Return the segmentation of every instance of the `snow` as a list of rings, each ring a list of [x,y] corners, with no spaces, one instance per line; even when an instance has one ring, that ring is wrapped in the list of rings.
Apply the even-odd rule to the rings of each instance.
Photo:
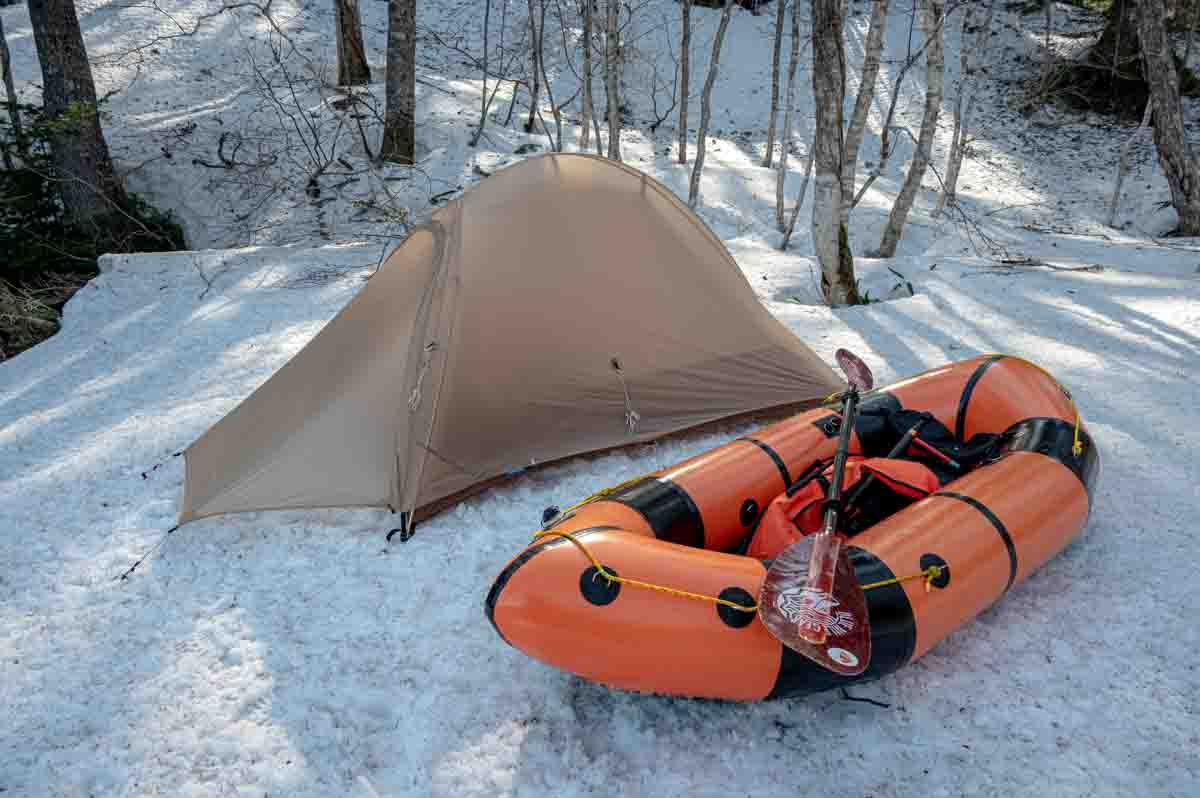
[[[491,580],[536,528],[543,511],[741,435],[739,426],[552,466],[470,500],[424,525],[409,545],[384,545],[395,518],[369,509],[263,513],[212,518],[179,529],[127,582],[116,579],[173,525],[183,478],[182,450],[304,345],[360,288],[398,230],[354,205],[380,185],[371,175],[317,208],[303,195],[303,146],[280,131],[247,85],[247,60],[266,34],[250,16],[217,19],[195,37],[162,41],[136,58],[115,56],[171,26],[152,4],[79,2],[89,49],[107,58],[96,73],[101,94],[118,87],[105,120],[114,151],[134,186],[181,214],[196,252],[106,258],[103,273],[71,299],[60,334],[0,366],[0,793],[17,796],[748,795],[946,796],[1007,794],[1192,796],[1200,794],[1200,633],[1194,547],[1200,426],[1200,244],[1160,236],[1173,222],[1148,136],[1136,148],[1119,230],[1102,226],[1116,153],[1132,126],[1043,111],[1041,128],[1012,111],[1001,75],[980,100],[981,136],[959,182],[968,216],[931,219],[936,178],[926,180],[896,260],[857,259],[864,290],[887,301],[833,312],[818,302],[806,221],[784,254],[773,226],[774,172],[761,168],[773,15],[736,12],[727,38],[701,211],[737,258],[765,305],[829,362],[840,345],[862,354],[881,383],[985,351],[1033,358],[1072,389],[1102,453],[1103,477],[1082,539],[916,663],[853,693],[891,706],[846,702],[837,694],[753,706],[617,693],[543,666],[501,643],[481,610]],[[491,124],[483,149],[466,147],[480,88],[471,70],[442,52],[422,57],[423,172],[388,184],[418,216],[435,194],[469,184],[544,139]],[[628,161],[686,195],[687,170],[673,163],[673,127],[629,130],[622,142]],[[293,155],[261,175],[204,168],[224,127]],[[912,146],[906,143],[852,218],[856,252],[875,247]],[[276,5],[310,58],[332,61],[331,5]],[[422,29],[478,39],[473,2],[421,3]],[[37,78],[26,9],[1,9],[22,90]],[[1012,60],[1040,37],[1040,18],[997,13],[997,52]],[[381,78],[384,3],[363,3],[371,64]],[[797,189],[811,112],[805,71],[789,195]],[[903,124],[919,119],[922,81],[917,69],[905,82]],[[700,10],[695,61],[703,70],[717,14]],[[157,5],[188,27],[207,6],[162,0]],[[868,4],[856,4],[849,62],[859,60]],[[888,52],[904,52],[905,10],[894,11]],[[674,34],[649,26],[638,46],[651,56]],[[947,86],[957,79],[957,25],[949,26]],[[944,113],[933,163],[943,164],[952,121]],[[674,20],[675,4],[653,0],[645,18]],[[861,158],[877,158],[878,106]]]

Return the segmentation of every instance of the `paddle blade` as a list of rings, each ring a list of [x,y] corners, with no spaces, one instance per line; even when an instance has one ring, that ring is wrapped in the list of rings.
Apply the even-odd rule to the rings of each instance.
[[[858,357],[846,349],[838,349],[835,354],[835,358],[839,366],[845,374],[850,385],[855,389],[861,392],[870,391],[873,386],[873,376],[868,366]]]
[[[870,665],[871,639],[865,596],[844,550],[840,548],[837,558],[831,594],[808,586],[814,539],[810,536],[789,547],[774,560],[766,576],[759,599],[759,615],[766,628],[784,645],[829,670],[847,676],[859,675]],[[812,643],[804,636],[815,637],[810,632],[814,625],[824,629],[825,639],[823,643]]]

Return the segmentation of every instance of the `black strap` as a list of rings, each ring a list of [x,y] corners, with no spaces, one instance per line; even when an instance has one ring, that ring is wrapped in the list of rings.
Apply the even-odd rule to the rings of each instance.
[[[1003,355],[993,355],[982,362],[971,376],[963,390],[957,410],[955,436],[960,441],[965,440],[965,426],[967,411],[972,394],[977,384],[991,365],[1004,357]]]

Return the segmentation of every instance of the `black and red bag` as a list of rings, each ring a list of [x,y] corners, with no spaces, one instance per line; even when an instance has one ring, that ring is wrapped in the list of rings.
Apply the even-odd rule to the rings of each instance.
[[[842,507],[842,531],[852,535],[937,490],[942,485],[936,473],[921,462],[901,459],[852,457],[847,460],[843,485],[844,496],[855,495],[857,485],[872,475],[876,478],[857,497],[852,505]],[[746,551],[746,555],[760,559],[769,559],[799,540],[820,530],[823,522],[825,501],[832,473],[832,464],[810,477],[795,490],[783,493],[770,504],[762,517]]]

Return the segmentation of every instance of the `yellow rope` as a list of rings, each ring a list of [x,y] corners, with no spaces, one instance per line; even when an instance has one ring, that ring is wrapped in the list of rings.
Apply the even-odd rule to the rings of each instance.
[[[637,482],[645,478],[645,475],[626,480],[618,484],[600,490],[592,494],[575,504],[568,507],[557,514],[554,518],[556,520],[564,519],[570,512],[588,503],[605,497]],[[548,530],[544,529],[535,534],[535,538],[548,533]]]
[[[698,593],[649,582],[619,576],[607,570],[591,552],[584,543],[576,538],[574,533],[542,529],[535,536],[535,540],[548,535],[563,538],[575,545],[598,571],[593,578],[602,577],[610,584],[614,582],[656,591],[683,598],[706,601],[744,612],[757,612],[758,603],[749,606],[705,594]],[[920,578],[925,579],[925,591],[929,592],[934,580],[943,574],[943,566],[932,565],[915,574],[880,581],[861,586],[865,591]]]
[[[597,570],[596,576],[605,578],[609,583],[615,582],[657,591],[680,597],[707,601],[745,612],[757,612],[757,605],[747,606],[721,598],[619,576],[607,570],[592,554],[584,544],[571,533],[552,530],[540,530],[535,538],[547,535],[557,536],[568,540],[581,550]]]
[[[1025,358],[1009,354],[995,353],[983,357],[1002,356],[1016,360],[1036,368],[1052,380],[1066,395],[1070,401],[1075,415],[1074,424],[1074,432],[1072,450],[1073,454],[1078,457],[1083,454],[1083,447],[1080,436],[1081,419],[1079,410],[1072,394],[1048,371],[1038,364]]]
[[[925,580],[925,592],[930,592],[933,582],[943,574],[944,566],[932,565],[915,574],[883,580],[861,586],[864,591],[870,590],[915,579],[922,578]]]

